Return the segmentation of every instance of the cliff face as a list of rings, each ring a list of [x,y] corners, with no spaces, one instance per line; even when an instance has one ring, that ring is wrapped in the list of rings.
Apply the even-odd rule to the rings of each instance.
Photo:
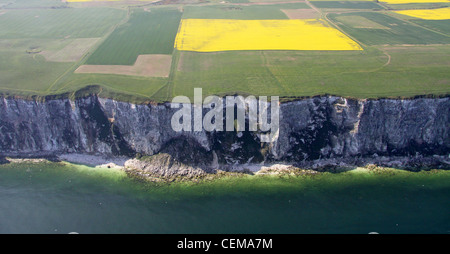
[[[157,105],[138,105],[92,96],[72,100],[67,99],[53,100],[43,102],[4,98],[0,98],[0,156],[44,156],[65,153],[85,153],[117,156],[151,155],[162,152],[170,154],[182,161],[198,163],[208,160],[217,164],[257,163],[267,161],[301,162],[322,159],[374,156],[448,155],[450,149],[449,126],[450,98],[422,98],[410,100],[353,100],[337,97],[318,97],[280,104],[280,126],[278,139],[271,143],[260,143],[257,133],[246,131],[240,133],[232,132],[174,132],[171,127],[171,118],[176,109],[171,109],[169,104]]]

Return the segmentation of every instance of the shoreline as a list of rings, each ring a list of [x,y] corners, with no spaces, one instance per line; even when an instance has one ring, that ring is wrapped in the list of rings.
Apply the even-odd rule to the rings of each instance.
[[[10,156],[1,157],[0,164],[15,163],[35,163],[58,162],[66,162],[66,163],[82,165],[95,168],[111,168],[124,169],[124,165],[127,160],[132,159],[125,157],[110,157],[99,155],[78,154],[72,153],[74,154],[63,154],[52,157],[45,157],[47,156],[33,158],[27,157],[8,157]]]
[[[72,153],[74,154],[64,154],[57,156],[59,160],[75,164],[79,164],[91,167],[110,168],[114,168],[125,169],[124,165],[127,160],[132,159],[127,157],[110,157],[99,155],[94,155],[78,154]]]
[[[225,176],[246,174],[251,175],[313,175],[326,172],[336,173],[345,172],[357,169],[365,169],[369,172],[382,172],[388,169],[395,169],[415,172],[435,170],[450,170],[450,161],[448,156],[412,157],[391,157],[359,158],[325,159],[313,161],[306,163],[293,163],[283,162],[261,163],[230,165],[218,165],[211,171],[205,171],[199,176],[190,176],[183,172],[188,165],[183,165],[180,171],[176,171],[169,176],[156,173],[143,167],[133,167],[131,162],[140,160],[135,158],[120,156],[115,157],[111,156],[74,153],[67,153],[53,156],[33,157],[0,157],[0,164],[15,163],[34,163],[59,162],[82,165],[94,168],[109,168],[118,169],[124,171],[131,177],[149,181],[164,181],[168,182],[179,181],[196,181],[203,179],[215,178]],[[193,166],[198,170],[205,170],[200,168]],[[411,164],[417,166],[412,168]]]

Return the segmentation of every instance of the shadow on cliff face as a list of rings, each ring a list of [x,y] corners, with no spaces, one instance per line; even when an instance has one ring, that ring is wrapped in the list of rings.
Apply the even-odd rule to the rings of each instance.
[[[150,156],[138,156],[138,158],[129,160],[125,163],[125,170],[130,175],[142,179],[159,182],[160,181],[170,182],[182,179],[195,179],[204,177],[211,173],[215,173],[215,169],[211,167],[214,160],[214,156],[212,151],[209,151],[202,147],[198,142],[191,138],[183,136],[172,139],[166,143],[164,145],[158,153]]]
[[[332,102],[322,102],[316,97],[312,102],[305,105],[303,107],[308,109],[307,112],[308,118],[304,121],[305,125],[300,125],[299,122],[290,122],[279,132],[285,131],[289,142],[288,149],[285,154],[282,155],[281,159],[287,161],[299,162],[307,160],[310,161],[337,156],[341,156],[333,153],[333,148],[337,139],[345,137],[350,132],[353,127],[353,125],[348,126],[342,123],[342,119],[339,124],[333,115],[334,108]],[[354,104],[353,107],[357,106],[354,101],[348,100],[348,104]]]
[[[114,125],[114,123],[109,121],[98,100],[98,96],[92,96],[85,99],[80,99],[76,101],[79,108],[83,126],[86,131],[87,143],[95,150],[95,146],[97,145],[97,140],[106,143],[110,147],[112,155],[123,155],[131,157],[135,156],[135,152],[124,139],[118,127]]]
[[[214,159],[212,151],[208,151],[204,148],[195,140],[191,138],[183,136],[172,139],[166,143],[164,145],[159,152],[161,154],[167,154],[171,156],[175,160],[187,165],[193,165],[203,167],[209,167],[213,160]]]
[[[258,138],[257,138],[255,133],[247,131],[238,132],[234,131],[215,132],[212,137],[213,143],[212,148],[218,156],[218,162],[222,164],[233,164],[258,163],[264,161],[264,153],[267,152],[266,144],[259,142]]]
[[[170,129],[170,113],[174,112],[166,105],[149,105],[143,106],[112,100],[105,104],[98,96],[98,87],[93,86],[76,93],[74,98],[68,99],[49,98],[44,101],[38,101],[9,98],[0,99],[0,155],[8,157],[36,157],[67,153],[96,154],[108,156],[124,156],[133,157],[138,153],[151,156],[157,152],[168,156],[165,161],[208,168],[212,162],[224,165],[230,165],[265,162],[270,163],[293,163],[304,168],[331,168],[338,164],[359,165],[370,163],[392,167],[417,168],[449,168],[449,117],[450,101],[449,97],[437,99],[391,100],[386,99],[361,101],[342,98],[320,97],[284,104],[281,111],[281,121],[278,141],[273,143],[261,143],[257,133],[248,131],[238,132],[232,131],[179,134]],[[342,171],[341,165],[334,170]],[[147,117],[149,121],[141,120]]]
[[[11,163],[4,157],[0,156],[0,166],[2,164],[6,164]]]

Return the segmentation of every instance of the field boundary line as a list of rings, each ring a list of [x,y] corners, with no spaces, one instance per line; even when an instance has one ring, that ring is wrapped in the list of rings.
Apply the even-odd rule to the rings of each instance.
[[[364,47],[366,47],[368,46],[362,43],[358,40],[348,34],[341,29],[341,28],[328,18],[328,12],[323,12],[312,4],[309,0],[305,0],[305,3],[320,14],[321,18],[323,18],[336,29],[360,45]]]
[[[96,51],[101,44],[116,30],[116,28],[123,24],[127,23],[131,15],[130,14],[130,9],[128,6],[127,11],[127,13],[125,17],[115,25],[111,27],[109,31],[102,37],[98,41],[95,45],[88,50],[80,59],[80,60],[76,62],[69,68],[60,76],[47,88],[45,92],[50,92],[51,89],[64,77],[71,72],[73,73],[79,66],[85,63],[87,59],[92,53]],[[56,92],[60,91],[68,85],[65,85],[54,91]]]
[[[387,11],[389,12],[385,12],[384,14],[396,19],[406,22],[411,25],[422,28],[429,31],[442,35],[448,37],[450,37],[450,35],[443,33],[440,32],[427,27],[421,25],[413,22],[407,19],[402,19],[398,17],[393,13],[392,12],[394,11]]]
[[[341,29],[341,28],[328,18],[328,14],[330,13],[324,13],[323,17],[324,17],[327,22],[328,22],[338,30],[349,38],[351,39],[360,45],[364,48],[368,47],[367,45],[361,42]]]
[[[172,54],[172,64],[167,84],[168,84],[167,97],[166,99],[168,100],[171,95],[173,95],[173,91],[176,83],[174,81],[176,73],[177,72],[181,54],[181,52],[174,48],[174,50]]]
[[[322,15],[324,13],[316,7],[312,4],[311,4],[309,0],[305,0],[305,3],[309,6],[314,10],[318,12],[318,13]]]
[[[269,64],[264,50],[261,51],[262,61],[263,59],[263,64],[265,68],[273,79],[277,82],[278,86],[282,88],[282,89],[285,93],[289,93],[289,90],[286,89],[275,74],[273,73],[269,67]]]
[[[174,43],[172,53],[171,55],[172,59],[169,73],[166,84],[157,90],[149,97],[154,98],[164,98],[155,96],[156,95],[160,92],[164,92],[164,89],[166,89],[166,93],[165,97],[162,101],[168,101],[173,93],[174,88],[175,84],[174,79],[177,71],[181,53],[176,47],[178,35],[180,31],[183,18],[183,12],[179,10],[181,13],[181,15],[176,34],[175,35]]]

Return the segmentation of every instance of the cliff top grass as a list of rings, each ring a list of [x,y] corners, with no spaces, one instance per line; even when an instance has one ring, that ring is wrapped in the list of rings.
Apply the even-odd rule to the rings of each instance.
[[[233,95],[278,96],[284,101],[323,95],[332,95],[362,99],[432,97],[448,96],[450,92],[450,20],[425,20],[395,13],[396,6],[383,3],[369,2],[365,4],[348,2],[279,3],[261,5],[257,2],[251,2],[244,6],[234,3],[184,4],[156,5],[144,2],[139,6],[126,6],[126,2],[118,1],[95,7],[50,0],[41,1],[27,0],[19,3],[14,0],[0,0],[0,95],[32,99],[75,98],[92,94],[118,100],[138,103],[171,101],[174,96],[181,95],[192,97],[194,88],[203,88],[203,96],[214,95]],[[172,46],[181,20],[193,18],[208,19],[212,16],[224,19],[290,19],[282,10],[317,12],[317,20],[341,33],[358,44],[364,50],[352,51],[287,50],[244,50],[222,51],[204,53],[178,50]],[[171,60],[169,77],[136,76],[119,74],[76,73],[77,68],[86,64],[117,65],[132,66],[139,54],[166,54]],[[445,3],[438,4],[405,4],[406,9],[445,7]],[[145,68],[156,68],[150,64]]]

